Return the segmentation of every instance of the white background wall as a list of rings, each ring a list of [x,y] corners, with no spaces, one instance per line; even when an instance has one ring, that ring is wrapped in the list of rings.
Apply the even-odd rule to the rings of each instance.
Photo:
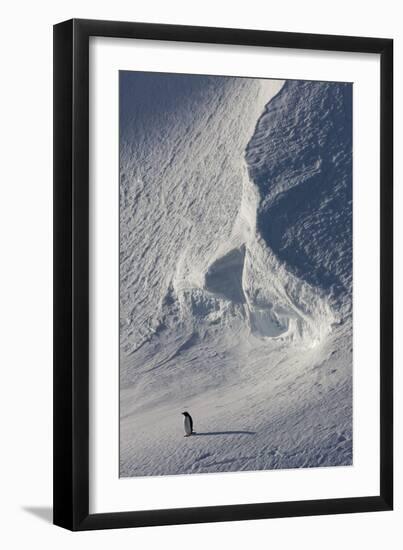
[[[1,422],[0,483],[0,543],[6,548],[87,548],[89,544],[95,548],[173,548],[177,549],[266,547],[323,549],[358,548],[401,548],[403,536],[403,483],[400,466],[403,460],[402,399],[400,395],[403,377],[399,369],[403,358],[402,329],[402,293],[396,293],[396,346],[395,365],[396,423],[396,508],[394,512],[326,517],[286,519],[220,524],[180,526],[74,534],[51,525],[52,397],[52,332],[51,328],[52,280],[52,24],[73,17],[250,28],[288,31],[388,37],[395,38],[396,156],[402,149],[402,76],[403,46],[402,15],[398,1],[340,0],[334,2],[292,0],[275,2],[252,0],[245,2],[206,0],[196,2],[189,0],[105,1],[73,0],[56,2],[38,0],[8,2],[2,8],[0,109],[1,149],[0,247],[2,255],[0,294],[0,416]],[[402,221],[396,216],[395,254],[402,249]],[[401,186],[396,185],[395,214],[403,208]],[[396,260],[396,280],[403,277],[402,253]],[[402,179],[402,161],[396,158],[395,183]]]

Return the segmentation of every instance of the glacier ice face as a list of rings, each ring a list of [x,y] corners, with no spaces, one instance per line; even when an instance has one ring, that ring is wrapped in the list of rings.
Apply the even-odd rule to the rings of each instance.
[[[343,451],[328,459],[333,464],[351,461],[351,255],[351,91],[350,85],[222,77],[120,72],[120,289],[121,475],[146,475],[195,471],[181,463],[183,455],[166,471],[158,460],[144,467],[134,453],[152,441],[132,427],[169,417],[174,408],[191,405],[216,422],[218,411],[236,419],[243,403],[242,423],[248,423],[255,414],[265,417],[269,409],[278,415],[292,375],[307,371],[311,362],[328,365],[335,342],[344,341],[345,353],[340,360],[341,408],[339,423],[344,435]],[[327,405],[312,394],[301,390],[292,396],[292,411],[316,402],[320,417]],[[315,465],[315,458],[302,452],[301,464]],[[273,457],[268,457],[256,469],[274,467]],[[273,428],[266,426],[263,438],[274,437]],[[289,432],[285,413],[279,431]],[[236,459],[226,469],[241,469]],[[284,456],[278,464],[288,467]],[[261,439],[252,445],[265,447]],[[311,439],[307,446],[318,448]],[[281,380],[281,392],[274,381]],[[220,445],[214,453],[223,454]]]
[[[259,120],[254,137],[249,144],[246,156],[251,177],[259,188],[260,198],[258,218],[259,231],[267,244],[281,261],[299,277],[330,294],[332,303],[348,312],[351,308],[352,268],[352,84],[288,81],[274,100],[268,104]]]

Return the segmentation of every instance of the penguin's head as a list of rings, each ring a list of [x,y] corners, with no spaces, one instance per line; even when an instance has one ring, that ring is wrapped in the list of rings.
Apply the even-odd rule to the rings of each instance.
[[[185,411],[181,413],[182,415],[187,416],[188,416],[188,412],[186,411]]]

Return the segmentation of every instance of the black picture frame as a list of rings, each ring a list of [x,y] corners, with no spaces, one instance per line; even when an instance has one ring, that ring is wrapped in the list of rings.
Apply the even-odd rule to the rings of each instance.
[[[392,39],[318,35],[280,32],[72,19],[54,26],[54,524],[72,530],[84,530],[224,521],[391,510],[393,506],[393,202],[393,45]],[[380,494],[349,498],[217,506],[94,514],[89,512],[89,205],[89,39],[93,36],[285,48],[381,54],[380,186],[381,206],[380,240],[381,244],[380,301]]]

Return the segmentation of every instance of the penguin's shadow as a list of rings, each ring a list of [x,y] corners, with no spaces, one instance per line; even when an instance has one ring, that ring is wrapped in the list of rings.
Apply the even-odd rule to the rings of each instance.
[[[257,432],[236,430],[237,431],[224,431],[204,432],[195,432],[191,435],[196,436],[205,436],[226,435],[255,435],[255,433]]]

